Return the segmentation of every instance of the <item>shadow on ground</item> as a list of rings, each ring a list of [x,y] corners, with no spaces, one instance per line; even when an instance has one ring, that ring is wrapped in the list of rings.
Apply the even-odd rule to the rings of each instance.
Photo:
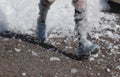
[[[32,36],[26,34],[24,35],[25,34],[20,34],[9,31],[4,31],[6,32],[0,32],[0,36],[2,37],[9,38],[14,38],[19,40],[19,39],[26,42],[38,45],[41,47],[46,49],[49,50],[51,49],[53,52],[57,52],[64,55],[65,56],[70,58],[74,60],[78,60],[78,61],[86,58],[81,57],[79,58],[74,54],[61,49],[54,46],[50,44],[46,43],[39,42],[41,41],[39,39]]]

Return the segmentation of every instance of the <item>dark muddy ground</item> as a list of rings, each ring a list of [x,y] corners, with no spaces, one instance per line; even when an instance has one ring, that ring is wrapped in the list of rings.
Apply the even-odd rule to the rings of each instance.
[[[102,47],[101,50],[101,52],[98,57],[94,58],[93,57],[88,60],[89,59],[77,59],[75,55],[75,49],[76,45],[73,41],[71,44],[71,47],[73,48],[68,48],[66,47],[68,43],[59,38],[60,39],[50,39],[53,40],[57,43],[55,45],[45,44],[40,43],[39,40],[34,37],[27,35],[23,35],[17,34],[10,32],[6,32],[4,33],[0,33],[0,77],[120,77],[120,39],[116,40],[108,39],[110,38],[101,37],[101,39],[104,39],[116,45],[118,45],[119,48],[114,47],[118,50],[117,54],[111,54],[109,49],[106,48],[105,43],[98,40],[94,41],[97,43]],[[115,2],[110,2],[112,8],[111,13],[115,13],[116,15],[120,16],[120,4],[114,3]],[[118,19],[117,23],[120,24],[119,19]],[[117,33],[120,34],[120,32]],[[93,40],[95,39],[90,39]]]

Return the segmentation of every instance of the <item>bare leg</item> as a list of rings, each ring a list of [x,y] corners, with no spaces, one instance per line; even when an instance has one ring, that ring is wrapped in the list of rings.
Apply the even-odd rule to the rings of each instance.
[[[78,35],[78,43],[79,41],[78,45],[77,56],[80,57],[83,55],[87,56],[91,55],[92,52],[94,54],[98,52],[99,48],[97,45],[93,44],[89,41],[87,39],[87,27],[88,29],[87,17],[86,19],[87,15],[86,13],[87,7],[87,0],[73,0],[73,5],[75,8],[75,16],[74,14],[75,20],[75,26],[76,24],[75,29]]]
[[[50,7],[55,0],[41,0],[39,6],[39,11],[40,9],[39,15],[41,16],[38,17],[37,24],[37,34],[39,38],[40,38],[42,42],[45,41],[47,36],[46,35],[46,24],[45,24],[48,11],[50,8]]]

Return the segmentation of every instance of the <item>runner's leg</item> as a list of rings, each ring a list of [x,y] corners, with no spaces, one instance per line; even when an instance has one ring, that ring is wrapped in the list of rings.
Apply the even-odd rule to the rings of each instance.
[[[47,36],[46,35],[46,19],[48,11],[50,8],[50,7],[55,0],[41,0],[39,4],[39,11],[40,9],[39,16],[37,22],[37,34],[39,38],[40,38],[42,42],[45,41]]]
[[[99,49],[98,45],[94,44],[93,44],[89,41],[87,39],[87,32],[89,24],[88,26],[87,16],[87,12],[86,14],[87,8],[87,0],[73,0],[73,5],[75,8],[75,16],[74,14],[75,22],[75,29],[78,35],[78,45],[77,56],[79,57],[84,56],[82,55],[88,56],[92,54],[96,54],[97,53]]]

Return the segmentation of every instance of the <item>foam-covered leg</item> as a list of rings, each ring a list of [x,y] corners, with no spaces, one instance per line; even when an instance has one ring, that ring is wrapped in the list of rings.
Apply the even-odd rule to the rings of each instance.
[[[89,55],[94,54],[98,52],[99,50],[99,46],[95,44],[92,44],[88,39],[87,41],[87,37],[88,25],[89,27],[87,20],[87,12],[86,14],[87,8],[87,0],[73,0],[73,4],[75,8],[75,16],[74,14],[75,22],[75,29],[78,35],[78,44],[77,55],[78,57],[85,56],[91,56]]]
[[[37,34],[41,41],[45,41],[47,36],[46,31],[46,20],[47,14],[49,10],[51,5],[55,0],[41,0],[39,4],[39,11],[40,9],[39,16],[37,22]]]

